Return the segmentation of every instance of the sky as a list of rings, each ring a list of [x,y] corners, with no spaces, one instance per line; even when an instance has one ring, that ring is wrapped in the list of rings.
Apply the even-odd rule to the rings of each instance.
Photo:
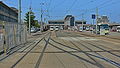
[[[98,8],[98,12],[99,16],[103,15],[107,15],[109,18],[110,22],[120,22],[120,0],[22,0],[22,19],[24,19],[25,13],[29,11],[29,8],[31,5],[32,9],[32,10],[35,14],[37,20],[40,20],[41,8],[42,6],[44,18],[46,18],[46,20],[60,20],[64,19],[65,15],[70,14],[76,17],[75,18],[76,20],[80,20],[82,19],[82,15],[83,13],[83,18],[88,22],[86,23],[91,23],[92,21],[91,16],[92,14],[96,14],[96,8]],[[9,6],[18,8],[18,0],[2,0],[3,2]],[[41,3],[44,3],[44,5],[41,5]]]

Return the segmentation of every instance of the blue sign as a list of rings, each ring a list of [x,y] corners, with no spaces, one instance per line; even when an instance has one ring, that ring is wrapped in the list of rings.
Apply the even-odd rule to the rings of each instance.
[[[96,15],[94,14],[92,14],[92,19],[95,19],[96,17]]]

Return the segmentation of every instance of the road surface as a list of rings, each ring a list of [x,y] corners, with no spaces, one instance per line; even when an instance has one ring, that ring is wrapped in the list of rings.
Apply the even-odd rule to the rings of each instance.
[[[39,34],[32,36],[36,38],[32,39],[34,41],[32,41],[25,46],[18,50],[14,53],[6,58],[0,61],[0,68],[120,68],[120,42],[117,41],[120,41],[120,40],[116,39],[109,38],[109,39],[101,37],[93,37],[76,32],[64,31],[59,31],[55,32],[54,31],[50,32],[46,32],[46,33],[42,35],[37,35]],[[114,40],[116,41],[111,41]]]

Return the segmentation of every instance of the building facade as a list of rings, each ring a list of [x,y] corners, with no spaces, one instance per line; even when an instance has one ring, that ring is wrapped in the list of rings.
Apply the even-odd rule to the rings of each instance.
[[[76,27],[80,27],[82,24],[83,22],[83,26],[86,26],[86,21],[84,20],[85,21],[79,20],[75,21],[75,17],[71,15],[66,15],[64,19],[65,20],[49,20],[48,23],[48,27],[52,26],[53,27],[59,26],[60,29],[65,29],[65,30]]]
[[[64,29],[65,24],[64,21],[65,20],[50,20],[48,21],[48,25],[47,25],[49,29],[50,27],[51,26],[56,27],[57,25],[60,29]]]
[[[18,10],[17,9],[13,7],[9,7],[6,5],[1,1],[0,2],[0,21],[11,22],[18,22]]]
[[[66,15],[65,19],[64,17],[65,25],[68,26],[74,26],[75,21],[74,23],[75,20],[75,17],[71,15]]]
[[[84,26],[86,23],[86,21],[82,20],[84,21],[80,20],[76,20],[78,21],[75,21],[75,26],[79,26],[83,24]]]
[[[108,16],[104,15],[102,17],[101,15],[98,19],[98,23],[109,23],[109,21]]]

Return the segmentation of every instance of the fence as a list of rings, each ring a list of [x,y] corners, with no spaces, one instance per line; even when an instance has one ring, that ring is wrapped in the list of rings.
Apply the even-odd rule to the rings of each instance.
[[[25,43],[27,40],[27,29],[26,25],[22,24],[15,23],[9,22],[0,21],[0,52],[4,51],[6,53],[12,48],[16,46],[20,46],[18,45]]]

